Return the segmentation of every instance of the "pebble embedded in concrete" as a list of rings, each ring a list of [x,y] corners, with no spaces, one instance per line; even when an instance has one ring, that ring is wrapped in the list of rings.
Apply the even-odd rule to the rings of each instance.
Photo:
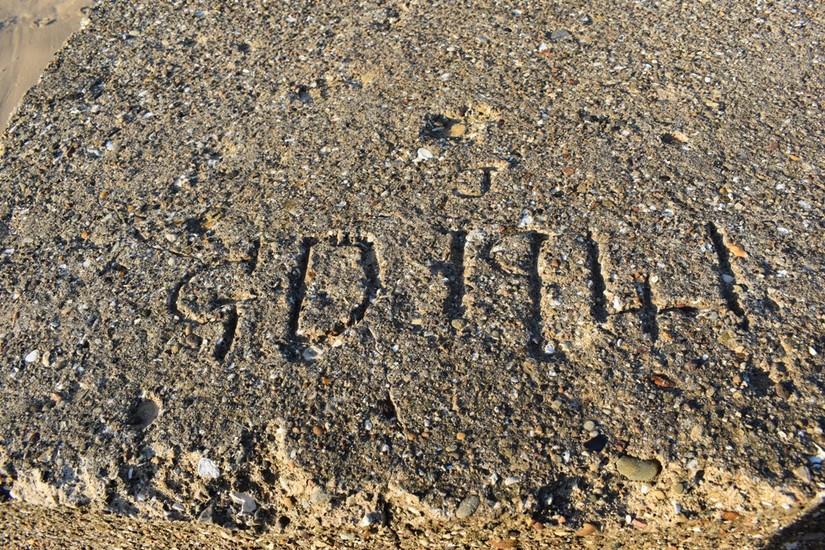
[[[478,508],[480,501],[479,497],[475,495],[470,495],[465,497],[458,506],[456,512],[456,517],[459,519],[464,519],[472,515]]]
[[[650,481],[656,478],[661,470],[661,465],[658,460],[654,459],[645,460],[630,456],[624,456],[616,461],[616,467],[620,474],[631,481]]]
[[[200,477],[207,479],[217,479],[220,475],[220,469],[215,465],[213,461],[204,457],[199,460],[198,466],[198,473]]]

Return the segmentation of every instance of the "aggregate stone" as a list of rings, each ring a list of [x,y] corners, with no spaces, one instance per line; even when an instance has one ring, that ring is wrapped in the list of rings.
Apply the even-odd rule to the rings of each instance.
[[[620,457],[616,462],[616,467],[620,474],[632,481],[650,481],[656,478],[661,470],[661,465],[658,460],[652,459],[645,460],[629,456]]]
[[[479,497],[475,495],[469,495],[461,501],[456,510],[456,517],[459,519],[464,519],[470,516],[475,512],[479,505],[480,501]]]

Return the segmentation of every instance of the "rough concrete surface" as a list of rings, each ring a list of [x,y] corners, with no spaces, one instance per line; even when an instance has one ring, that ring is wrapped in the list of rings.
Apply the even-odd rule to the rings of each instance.
[[[0,142],[0,349],[0,474],[7,501],[0,508],[9,544],[77,544],[91,533],[118,533],[127,545],[173,537],[265,546],[536,547],[544,546],[738,548],[821,544],[825,410],[825,298],[823,64],[825,9],[820,2],[341,2],[100,2],[25,99]],[[59,526],[88,524],[81,534]]]

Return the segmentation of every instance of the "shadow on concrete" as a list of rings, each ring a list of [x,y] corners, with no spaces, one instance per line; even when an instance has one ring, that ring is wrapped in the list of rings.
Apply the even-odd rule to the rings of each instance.
[[[784,550],[788,549],[801,550],[812,550],[825,548],[825,501],[820,501],[819,505],[812,509],[793,524],[779,531],[766,545],[766,549],[773,550]]]

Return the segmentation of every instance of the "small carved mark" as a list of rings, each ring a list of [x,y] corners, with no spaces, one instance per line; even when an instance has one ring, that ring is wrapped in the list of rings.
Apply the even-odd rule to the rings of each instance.
[[[735,289],[736,281],[731,265],[729,251],[725,244],[723,235],[713,223],[709,222],[706,227],[718,259],[717,267],[721,294],[727,306],[736,316],[740,318],[740,327],[746,330],[749,326],[749,321],[744,310],[741,306]]]
[[[235,337],[238,324],[238,317],[237,308],[233,302],[227,302],[221,306],[221,312],[225,317],[223,324],[223,334],[217,342],[214,349],[213,356],[219,361],[223,362],[231,348]]]
[[[290,302],[290,310],[288,320],[288,337],[296,341],[299,339],[297,335],[301,309],[306,291],[306,279],[311,248],[317,241],[308,238],[303,240],[298,262],[290,278],[289,298]]]
[[[222,362],[232,348],[238,325],[238,311],[234,301],[227,299],[217,298],[209,291],[215,289],[205,289],[206,293],[202,294],[191,288],[192,282],[200,272],[193,272],[188,274],[174,286],[169,296],[168,307],[169,313],[178,320],[189,324],[190,328],[209,325],[220,321],[222,325],[221,335],[217,339],[212,354],[215,359]],[[198,347],[202,338],[193,332],[186,338],[192,343],[193,347]],[[186,294],[182,296],[186,288]]]
[[[643,280],[636,283],[637,292],[641,305],[639,312],[642,324],[642,331],[650,336],[652,342],[656,342],[659,335],[659,330],[657,318],[658,309],[652,298],[652,291],[648,275]]]
[[[531,263],[529,267],[529,276],[530,318],[526,321],[530,335],[530,340],[528,344],[528,353],[534,357],[541,359],[546,357],[544,337],[543,332],[542,305],[541,301],[543,284],[539,270],[539,260],[542,244],[548,239],[547,235],[534,232],[529,232],[530,255]]]
[[[257,267],[258,262],[260,253],[261,243],[260,239],[256,239],[252,241],[249,252],[249,258],[246,262],[246,269],[247,275],[252,275],[255,271]]]
[[[449,320],[461,319],[464,315],[463,299],[465,290],[464,281],[464,253],[467,233],[463,231],[450,231],[451,238],[449,256],[447,262],[436,262],[433,268],[435,272],[443,276],[447,281],[448,292],[443,305],[443,311]]]
[[[471,171],[460,175],[465,179],[469,178],[470,182],[462,180],[455,191],[455,195],[461,198],[477,198],[485,195],[490,191],[492,184],[492,173],[497,169],[493,167],[485,167],[481,169],[481,175],[480,179],[475,179],[475,171]]]
[[[317,343],[341,334],[361,321],[380,288],[380,274],[375,249],[370,241],[363,239],[352,239],[347,235],[340,235],[321,240],[311,239],[304,240],[299,261],[290,284],[290,308],[288,336],[292,342],[289,346],[309,341]],[[354,301],[354,292],[361,294]],[[353,290],[351,286],[358,286],[357,291]]]
[[[191,272],[184,276],[178,283],[174,285],[168,299],[167,308],[170,314],[180,320],[189,318],[180,309],[178,305],[182,288],[196,275],[196,272]]]
[[[605,296],[606,286],[601,263],[599,246],[591,231],[587,237],[587,245],[588,265],[590,269],[591,277],[591,314],[597,323],[602,323],[606,322],[608,315]]]

